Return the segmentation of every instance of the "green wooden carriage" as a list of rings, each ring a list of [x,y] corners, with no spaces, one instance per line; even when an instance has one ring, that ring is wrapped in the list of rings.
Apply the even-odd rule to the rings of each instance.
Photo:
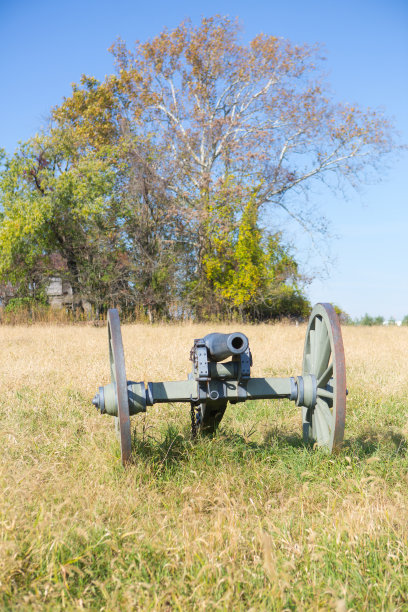
[[[214,333],[195,340],[190,355],[193,370],[185,381],[151,382],[135,382],[127,380],[119,314],[115,308],[108,311],[108,329],[111,382],[101,388],[92,401],[101,413],[113,416],[121,448],[121,457],[123,465],[129,462],[131,455],[131,437],[130,416],[146,411],[147,407],[159,403],[179,402],[190,404],[192,424],[192,435],[213,434],[221,420],[228,404],[260,399],[267,400],[286,398],[294,401],[301,410],[304,442],[313,442],[332,453],[341,447],[344,434],[347,390],[346,383],[344,351],[340,325],[332,304],[318,303],[312,310],[307,329],[304,348],[302,374],[285,378],[272,377],[260,378],[251,377],[250,372],[252,357],[247,336],[239,332],[228,334]]]

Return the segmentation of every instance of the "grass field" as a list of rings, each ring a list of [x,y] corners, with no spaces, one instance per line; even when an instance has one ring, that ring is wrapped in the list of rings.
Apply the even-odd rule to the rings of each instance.
[[[299,410],[289,401],[229,405],[218,436],[191,443],[189,407],[182,405],[160,405],[132,418],[134,430],[134,465],[124,472],[111,416],[100,416],[89,402],[99,386],[109,382],[106,328],[57,326],[0,327],[0,609],[5,610],[320,610],[408,610],[408,328],[347,328],[343,329],[349,389],[344,449],[336,457],[302,447]],[[193,339],[209,331],[217,331],[217,326],[131,326],[123,326],[128,379],[141,380],[185,379],[190,368],[189,353]],[[300,374],[305,326],[239,326],[249,337],[254,359],[253,376],[284,376]]]

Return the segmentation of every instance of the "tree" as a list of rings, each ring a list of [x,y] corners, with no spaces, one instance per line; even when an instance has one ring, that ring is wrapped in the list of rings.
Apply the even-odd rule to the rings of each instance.
[[[204,18],[197,28],[187,21],[171,31],[165,30],[149,42],[137,42],[133,53],[119,40],[112,48],[117,67],[117,80],[124,100],[122,111],[135,133],[148,135],[157,152],[157,173],[189,222],[190,233],[196,245],[198,287],[202,288],[200,299],[205,299],[209,278],[207,263],[211,260],[213,215],[217,203],[233,176],[231,197],[241,213],[246,209],[248,192],[255,194],[252,206],[262,212],[279,208],[298,221],[305,230],[312,233],[325,227],[307,208],[303,194],[318,180],[336,188],[348,183],[355,187],[395,146],[391,125],[381,113],[332,102],[323,81],[318,47],[298,46],[273,36],[261,34],[245,45],[240,42],[238,23],[226,17]]]
[[[231,217],[234,213],[234,207],[223,202],[216,214],[211,210],[211,219],[217,218],[218,223],[213,223],[212,250],[207,253],[204,263],[210,287],[213,291],[213,297],[210,308],[205,304],[200,308],[205,312],[206,305],[209,313],[216,311],[220,314],[237,312],[242,317],[257,319],[284,316],[304,316],[309,313],[310,305],[303,297],[299,288],[299,283],[302,279],[298,271],[298,267],[288,248],[283,245],[280,233],[270,234],[261,230],[258,224],[259,209],[256,205],[256,193],[247,197],[249,201],[236,224],[231,222]],[[237,231],[230,231],[235,226]]]
[[[375,317],[370,316],[367,312],[364,316],[359,319],[355,322],[359,325],[369,326],[378,325],[383,325],[384,321],[384,317],[383,317],[379,315]]]
[[[50,135],[38,136],[25,143],[7,163],[0,177],[0,186],[2,217],[0,228],[0,279],[14,283],[21,295],[42,296],[48,278],[57,274],[51,258],[57,252],[67,265],[59,267],[58,273],[69,281],[73,289],[75,302],[79,305],[84,300],[92,302],[98,310],[109,296],[110,301],[120,297],[121,287],[126,270],[123,264],[126,253],[118,239],[117,214],[113,190],[115,179],[113,151],[107,149],[94,156],[80,156],[66,132],[51,131]]]
[[[130,276],[128,305],[144,309],[150,319],[168,314],[168,306],[176,296],[177,290],[174,278],[177,273],[177,262],[183,254],[185,242],[182,238],[183,228],[179,218],[177,204],[170,200],[165,183],[155,172],[157,153],[148,136],[135,132],[121,111],[128,105],[123,95],[123,85],[114,77],[108,77],[104,84],[91,77],[83,75],[80,86],[74,85],[72,96],[66,99],[62,105],[53,109],[52,120],[59,130],[70,134],[80,155],[100,154],[107,147],[114,148],[116,156],[116,167],[115,188],[120,204],[117,212],[122,240],[126,247]]]

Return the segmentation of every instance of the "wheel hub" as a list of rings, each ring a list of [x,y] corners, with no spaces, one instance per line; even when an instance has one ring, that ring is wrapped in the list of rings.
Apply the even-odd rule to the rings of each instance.
[[[296,380],[298,392],[296,402],[296,406],[302,406],[308,408],[312,408],[316,405],[317,395],[317,383],[316,376],[309,374],[310,375],[298,376]]]

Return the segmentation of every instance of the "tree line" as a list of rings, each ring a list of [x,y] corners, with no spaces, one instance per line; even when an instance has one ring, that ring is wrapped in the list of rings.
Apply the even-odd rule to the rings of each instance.
[[[394,317],[387,319],[380,315],[372,316],[365,312],[365,315],[359,318],[353,320],[349,319],[348,323],[354,325],[370,326],[387,325],[391,326],[396,325],[408,326],[408,315],[404,316],[401,321],[397,321]]]
[[[375,176],[385,156],[397,148],[392,126],[382,113],[334,102],[323,79],[323,61],[318,47],[299,45],[264,33],[243,44],[239,24],[228,17],[203,18],[197,26],[188,21],[145,42],[136,42],[133,52],[120,39],[111,47],[116,71],[102,82],[85,74],[59,106],[51,110],[48,128],[20,145],[13,156],[3,154],[0,175],[0,283],[13,287],[13,298],[39,302],[46,300],[46,287],[51,277],[60,276],[71,284],[75,306],[90,302],[97,313],[118,305],[123,312],[141,311],[153,318],[191,316],[196,318],[240,316],[249,319],[307,315],[309,304],[304,294],[304,281],[293,251],[277,226],[271,226],[275,211],[282,211],[318,241],[324,240],[325,220],[308,205],[307,193],[319,182],[336,191]]]

